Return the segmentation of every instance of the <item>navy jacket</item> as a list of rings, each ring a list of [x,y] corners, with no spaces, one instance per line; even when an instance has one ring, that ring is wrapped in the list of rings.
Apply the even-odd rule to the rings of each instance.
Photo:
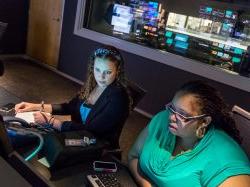
[[[110,85],[105,89],[96,102],[93,106],[86,120],[86,124],[82,124],[82,120],[80,114],[80,107],[84,101],[79,98],[79,96],[75,97],[67,103],[59,104],[52,104],[52,113],[56,115],[71,115],[71,121],[67,121],[63,122],[62,126],[61,131],[86,130],[89,131],[95,135],[100,138],[104,138],[110,142],[112,148],[119,148],[119,137],[123,126],[129,113],[129,101],[127,93],[125,89],[119,84],[115,82]]]

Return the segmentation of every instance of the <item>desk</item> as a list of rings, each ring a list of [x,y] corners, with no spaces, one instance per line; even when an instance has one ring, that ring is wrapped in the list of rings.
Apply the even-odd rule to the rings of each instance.
[[[55,172],[51,175],[51,172],[44,166],[37,161],[37,160],[34,159],[31,161],[33,165],[44,177],[48,179],[50,178],[51,183],[56,187],[85,187],[89,186],[86,177],[86,175],[91,174],[95,174],[95,171],[93,171],[92,166],[92,162],[89,162],[84,164],[76,165],[70,168],[66,168]],[[137,186],[130,174],[127,167],[119,163],[117,163],[118,170],[116,174],[117,179],[118,179],[121,184],[122,187],[135,187]]]
[[[79,187],[88,186],[88,181],[87,183],[86,175],[93,174],[95,174],[95,171],[93,171],[92,166],[93,161],[86,162],[82,164],[75,164],[74,166],[54,171],[51,173],[48,168],[47,168],[37,161],[37,158],[34,158],[31,162],[32,166],[42,175],[48,180],[50,180],[50,183],[55,186],[66,187]],[[137,186],[133,180],[128,169],[123,165],[120,163],[116,162],[117,164],[118,171],[116,173],[116,177],[120,183],[122,187],[132,187]],[[110,156],[99,160],[110,161],[114,161]],[[30,130],[38,130],[36,129],[30,128]]]
[[[23,186],[27,187],[31,187],[31,186],[17,171],[13,168],[0,156],[0,172],[1,186],[5,186],[18,187]]]

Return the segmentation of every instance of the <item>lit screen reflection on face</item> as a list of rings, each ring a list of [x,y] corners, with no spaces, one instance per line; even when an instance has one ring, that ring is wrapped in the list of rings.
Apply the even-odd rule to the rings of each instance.
[[[114,62],[112,62],[107,59],[99,58],[95,58],[94,63],[94,76],[96,81],[98,85],[98,86],[102,87],[106,87],[112,83],[113,83],[116,78],[117,70],[117,68]]]

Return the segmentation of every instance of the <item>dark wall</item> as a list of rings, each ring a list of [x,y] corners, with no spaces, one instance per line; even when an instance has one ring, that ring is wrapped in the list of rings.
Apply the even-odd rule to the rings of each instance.
[[[226,100],[230,105],[237,104],[250,111],[250,93],[204,78],[154,61],[132,54],[122,51],[126,64],[126,71],[129,78],[139,84],[147,90],[147,94],[137,107],[147,112],[153,114],[163,108],[165,104],[171,100],[177,88],[181,86],[185,82],[189,80],[198,80],[196,79],[207,81],[212,85],[222,92]],[[73,34],[77,1],[78,0],[65,0],[64,18],[62,32],[59,67],[60,70],[80,80],[84,80],[87,67],[86,67],[89,55],[94,49],[100,45],[100,44],[84,38],[79,37]]]
[[[2,51],[2,53],[7,54],[20,54],[25,53],[26,45],[27,34],[28,16],[29,4],[29,0],[0,0],[0,21],[8,23],[8,27],[3,37],[3,40],[0,41],[0,47]]]

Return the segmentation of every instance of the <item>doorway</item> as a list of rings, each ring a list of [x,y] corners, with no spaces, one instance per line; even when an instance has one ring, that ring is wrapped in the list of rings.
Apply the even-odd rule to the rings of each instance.
[[[26,51],[27,55],[41,62],[54,67],[57,68],[59,56],[60,44],[61,34],[62,22],[63,14],[64,0],[30,0],[29,15],[28,34],[27,49]]]

